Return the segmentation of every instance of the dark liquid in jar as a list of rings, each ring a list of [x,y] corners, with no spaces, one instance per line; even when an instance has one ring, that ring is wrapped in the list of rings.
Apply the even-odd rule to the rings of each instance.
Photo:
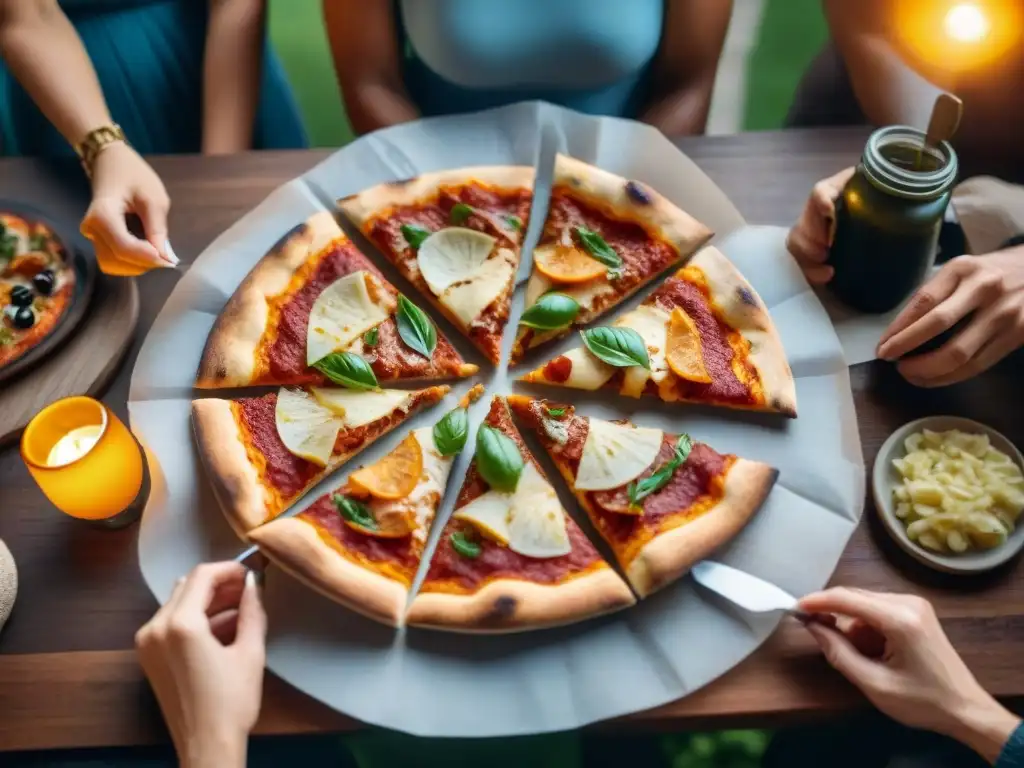
[[[939,229],[949,196],[947,192],[935,200],[915,200],[892,195],[874,186],[858,171],[844,189],[836,205],[835,235],[828,262],[836,271],[830,286],[832,292],[847,305],[864,312],[881,313],[897,308],[923,282],[933,263]],[[892,164],[911,170],[927,171],[941,168],[942,160],[914,145],[900,144],[883,148],[882,155]]]

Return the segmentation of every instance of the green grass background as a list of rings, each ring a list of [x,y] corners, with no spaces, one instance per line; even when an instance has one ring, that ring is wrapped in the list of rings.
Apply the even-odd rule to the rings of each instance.
[[[795,88],[805,67],[821,46],[827,34],[819,0],[765,0],[765,10],[758,40],[747,61],[747,88],[743,126],[744,130],[763,130],[781,127]],[[269,28],[271,37],[291,81],[313,144],[328,147],[341,146],[351,140],[353,134],[344,112],[323,26],[321,12],[321,0],[271,0],[269,7]]]
[[[765,130],[781,127],[801,74],[826,39],[826,27],[821,11],[820,0],[765,0],[764,14],[757,41],[747,60],[747,91],[744,103],[743,130]],[[315,146],[338,147],[352,140],[353,133],[344,112],[323,26],[320,0],[271,0],[269,7],[269,28],[271,37],[291,81],[312,142]],[[661,738],[666,761],[671,768],[753,768],[758,765],[769,735],[762,731],[733,731],[707,734],[675,734]]]

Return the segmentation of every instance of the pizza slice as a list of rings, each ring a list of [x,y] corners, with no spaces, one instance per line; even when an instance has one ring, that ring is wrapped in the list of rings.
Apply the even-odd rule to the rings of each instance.
[[[200,399],[192,402],[192,419],[200,454],[215,493],[229,523],[243,537],[254,528],[276,517],[328,474],[423,407],[438,403],[448,390],[446,385],[417,390],[385,390],[365,391],[333,387],[287,388],[261,396],[232,399]]]
[[[629,397],[656,396],[667,402],[687,401],[796,416],[796,386],[778,333],[759,296],[722,253],[708,246],[649,296],[640,306],[618,318],[612,325],[582,330],[583,345],[555,358],[522,377],[522,381],[555,385],[585,390],[611,389]]]
[[[777,471],[769,466],[719,452],[689,437],[632,425],[627,421],[610,422],[577,414],[573,406],[513,394],[507,399],[517,418],[534,431],[603,538],[607,541],[636,592],[643,597],[681,577],[695,564],[737,535],[762,505],[777,479]]]
[[[650,188],[566,156],[556,156],[553,186],[543,233],[533,252],[533,270],[527,286],[525,304],[510,362],[517,363],[528,350],[589,323],[636,292],[666,270],[693,254],[711,238],[712,231]]]
[[[483,391],[478,384],[455,408],[435,424],[411,431],[399,445],[378,462],[353,472],[342,486],[323,496],[297,515],[276,519],[251,531],[250,538],[271,561],[324,595],[364,615],[395,627],[401,626],[411,586],[419,565],[435,514],[444,495],[452,465],[467,440],[468,426],[467,406]]]
[[[367,363],[377,381],[436,379],[467,376],[477,372],[477,365],[467,364],[421,309],[399,293],[341,230],[332,213],[322,211],[291,231],[255,265],[225,306],[210,332],[200,363],[195,386],[206,389],[262,385],[344,384],[334,373],[338,365]]]
[[[410,606],[407,624],[463,632],[511,632],[564,624],[610,612],[634,604],[633,594],[615,571],[611,569],[572,518],[567,515],[551,485],[512,422],[506,401],[497,396],[477,434],[475,457],[458,496],[451,519],[445,525],[420,590]]]
[[[474,167],[430,173],[408,180],[385,183],[339,201],[339,207],[425,297],[473,342],[489,360],[497,365],[519,263],[521,240],[526,228],[533,193],[534,169],[521,166]]]

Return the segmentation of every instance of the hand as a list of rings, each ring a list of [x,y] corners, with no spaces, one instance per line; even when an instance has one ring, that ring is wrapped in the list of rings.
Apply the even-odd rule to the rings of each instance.
[[[245,766],[247,738],[259,715],[265,657],[266,618],[252,572],[235,562],[200,565],[177,584],[169,600],[135,636],[140,663],[154,690],[174,742],[182,767],[191,768]]]
[[[170,201],[160,178],[135,150],[122,142],[104,148],[96,157],[92,178],[92,202],[81,224],[81,233],[94,243],[99,260],[105,271],[111,274],[135,275],[156,267],[174,267],[179,262],[171,250],[167,238],[167,217]],[[140,216],[146,239],[140,239],[129,231],[125,218],[129,212]]]
[[[876,352],[882,360],[895,360],[949,329],[968,315],[972,315],[965,327],[936,351],[915,355],[899,363],[898,370],[909,381],[920,386],[939,387],[962,381],[981,373],[1024,344],[1024,245],[983,256],[962,256],[950,261],[912,297],[911,301],[887,329]]]
[[[832,226],[835,216],[835,201],[856,170],[850,167],[829,178],[819,182],[815,185],[798,222],[789,232],[786,243],[787,248],[796,259],[810,284],[819,285],[827,283],[833,276],[834,268],[826,264],[832,242]]]
[[[879,710],[905,725],[931,730],[960,740],[993,762],[1020,721],[1000,706],[977,682],[947,638],[930,603],[917,596],[874,593],[844,588],[837,588],[804,597],[800,602],[801,609],[808,612],[838,615],[836,629],[810,623],[807,628],[822,649],[829,663],[856,685]]]

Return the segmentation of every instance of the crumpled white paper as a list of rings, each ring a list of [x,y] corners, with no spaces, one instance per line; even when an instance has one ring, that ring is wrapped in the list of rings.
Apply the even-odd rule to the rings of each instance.
[[[763,247],[719,189],[655,129],[625,120],[589,117],[541,103],[528,103],[468,116],[429,119],[380,131],[341,150],[300,179],[280,188],[213,243],[179,283],[145,342],[134,371],[129,406],[132,428],[146,447],[154,486],[140,529],[139,558],[144,577],[158,599],[166,601],[176,578],[201,561],[233,556],[243,549],[219,514],[194,447],[189,420],[192,379],[210,326],[242,277],[286,230],[336,199],[380,182],[441,168],[498,163],[536,164],[540,177],[521,275],[527,275],[529,251],[543,220],[554,152],[562,151],[654,187],[720,233],[715,241],[746,275],[772,312],[796,377],[800,417],[795,420],[551,388],[530,388],[513,381],[530,365],[578,342],[578,337],[543,347],[513,372],[492,369],[450,325],[434,317],[467,359],[483,363],[480,376],[454,385],[450,404],[476,380],[485,384],[489,394],[472,408],[473,427],[487,410],[490,395],[518,390],[573,401],[587,414],[608,418],[630,416],[636,423],[688,432],[718,449],[774,464],[782,473],[766,504],[748,527],[715,558],[773,582],[797,596],[824,586],[861,514],[864,497],[864,471],[846,362],[826,313],[787,254]],[[425,736],[478,737],[526,734],[568,729],[664,704],[700,688],[740,662],[773,632],[779,618],[744,616],[715,601],[686,578],[628,611],[568,627],[509,636],[468,636],[421,630],[394,631],[344,609],[278,572],[270,572],[265,594],[271,622],[267,666],[291,684],[337,709],[369,723]],[[441,404],[357,456],[347,469],[375,460],[398,443],[409,429],[434,422],[447,408]],[[470,458],[467,452],[457,461],[438,523],[446,519]],[[579,510],[543,454],[540,458],[573,515]],[[307,494],[299,509],[342,482],[344,471]],[[417,295],[377,254],[370,255],[400,290]],[[505,358],[522,305],[521,286],[506,335]]]

